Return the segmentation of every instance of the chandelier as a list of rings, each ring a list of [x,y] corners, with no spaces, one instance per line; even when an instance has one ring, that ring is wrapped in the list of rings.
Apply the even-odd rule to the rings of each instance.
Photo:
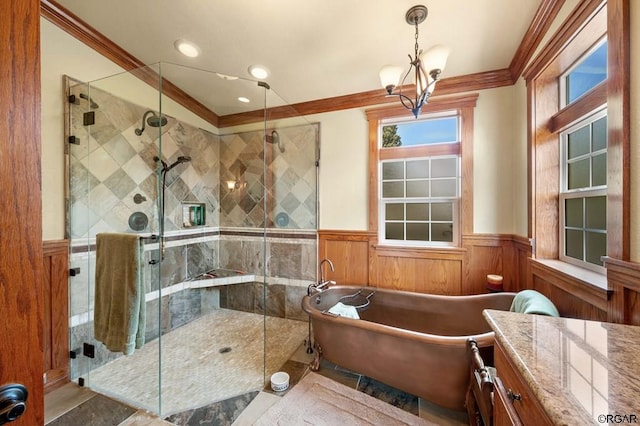
[[[440,79],[441,74],[444,69],[449,52],[448,47],[441,45],[436,45],[423,52],[418,46],[418,25],[426,19],[428,11],[425,5],[418,5],[409,9],[405,15],[406,23],[415,26],[415,49],[413,58],[409,53],[410,66],[401,81],[400,78],[405,69],[399,66],[387,65],[382,68],[379,73],[382,86],[386,89],[388,96],[398,96],[403,106],[411,111],[417,119],[423,105],[427,102],[435,87],[436,82]],[[402,88],[413,70],[414,71],[413,82],[415,86],[415,95],[410,96],[402,92]],[[394,92],[400,80],[398,92]]]

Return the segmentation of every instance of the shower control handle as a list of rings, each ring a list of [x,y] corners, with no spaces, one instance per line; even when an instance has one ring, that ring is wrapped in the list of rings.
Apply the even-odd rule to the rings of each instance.
[[[26,411],[26,402],[28,394],[27,390],[22,384],[8,384],[0,387],[0,425],[16,420],[19,417]]]

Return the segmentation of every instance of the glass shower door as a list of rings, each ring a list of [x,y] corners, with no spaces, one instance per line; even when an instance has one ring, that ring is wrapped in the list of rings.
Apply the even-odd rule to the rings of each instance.
[[[80,267],[79,273],[70,279],[71,325],[70,340],[76,356],[71,361],[71,378],[97,391],[158,413],[160,404],[159,385],[159,349],[146,357],[142,367],[129,362],[133,356],[123,356],[123,351],[108,348],[95,338],[96,284],[97,235],[129,234],[137,236],[141,246],[139,274],[143,288],[137,293],[141,302],[137,304],[141,335],[147,341],[152,341],[160,319],[158,305],[153,303],[159,292],[160,262],[158,258],[158,226],[157,163],[153,157],[159,157],[161,148],[160,135],[144,128],[142,122],[146,111],[159,111],[159,80],[143,82],[132,73],[123,73],[88,83],[73,84],[70,90],[74,100],[69,102],[68,199],[67,229],[71,243],[71,265]],[[133,302],[124,291],[107,302],[110,309]],[[156,71],[150,68],[135,71],[139,74],[153,75]],[[160,347],[158,342],[149,345],[146,352],[152,352],[154,345]],[[123,328],[109,333],[129,332]]]

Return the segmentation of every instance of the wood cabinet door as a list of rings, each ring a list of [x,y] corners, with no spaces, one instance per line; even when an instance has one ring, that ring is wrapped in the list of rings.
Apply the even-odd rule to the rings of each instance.
[[[2,321],[0,328],[0,386],[8,384],[23,384],[27,389],[26,411],[12,425],[42,425],[44,420],[42,325],[42,298],[41,294],[43,265],[42,244],[41,160],[40,65],[40,4],[38,0],[3,0],[0,16],[0,113],[0,247],[0,310]]]
[[[515,411],[509,399],[503,384],[498,376],[494,380],[494,389],[493,426],[520,426],[522,423],[518,415]]]

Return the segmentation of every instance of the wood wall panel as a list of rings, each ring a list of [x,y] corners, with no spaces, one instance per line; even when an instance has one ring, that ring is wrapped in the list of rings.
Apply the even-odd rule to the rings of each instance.
[[[44,300],[43,333],[44,368],[44,379],[45,393],[50,391],[69,381],[69,349],[68,308],[68,270],[69,266],[68,259],[69,247],[67,239],[56,241],[44,241],[43,246],[43,253],[44,279],[42,292]]]
[[[531,283],[527,288],[531,288],[545,295],[556,305],[561,316],[591,320],[606,321],[607,316],[609,293],[605,290],[597,288],[577,278],[561,272],[546,264],[530,259]]]
[[[462,239],[462,246],[466,250],[465,269],[465,275],[462,288],[462,294],[477,294],[486,293],[487,275],[492,274],[503,276],[503,287],[509,287],[514,279],[514,271],[511,267],[514,255],[512,242],[514,238],[510,235],[503,236],[474,234],[472,235],[464,235]]]
[[[350,283],[415,292],[452,295],[486,293],[486,274],[498,274],[504,276],[504,290],[516,292],[529,288],[543,293],[555,303],[562,316],[594,320],[640,325],[640,264],[605,258],[609,290],[596,288],[532,258],[532,244],[528,238],[510,235],[488,235],[472,234],[463,237],[463,249],[431,249],[427,250],[381,246],[377,244],[375,233],[364,231],[319,231],[319,258],[330,258],[335,263],[336,271],[327,276],[341,284]]]
[[[392,250],[376,250],[376,272],[375,281],[369,284],[375,287],[424,293],[448,295],[462,295],[462,254],[453,255],[438,253],[433,253],[428,256],[412,256],[406,252],[400,252]]]
[[[538,275],[533,275],[533,284],[531,288],[545,295],[554,303],[562,317],[577,318],[598,321],[607,321],[607,312],[591,304],[586,302],[581,298],[570,293],[556,286],[556,283],[544,279]]]
[[[640,264],[628,262],[608,257],[604,259],[607,272],[607,278],[611,295],[611,299],[608,308],[608,320],[611,322],[640,325]]]
[[[334,280],[340,284],[354,284],[367,285],[369,281],[369,241],[376,235],[371,233],[362,231],[348,231],[324,230],[319,232],[319,254],[318,265],[321,260],[326,258],[331,260],[335,267],[335,271],[325,270],[325,276],[329,279]]]
[[[512,254],[513,257],[511,262],[506,262],[506,267],[513,271],[510,275],[513,279],[506,283],[504,287],[505,291],[517,292],[530,287],[529,281],[531,276],[529,260],[532,255],[532,248],[530,240],[525,238],[515,236],[513,242],[514,250]]]

